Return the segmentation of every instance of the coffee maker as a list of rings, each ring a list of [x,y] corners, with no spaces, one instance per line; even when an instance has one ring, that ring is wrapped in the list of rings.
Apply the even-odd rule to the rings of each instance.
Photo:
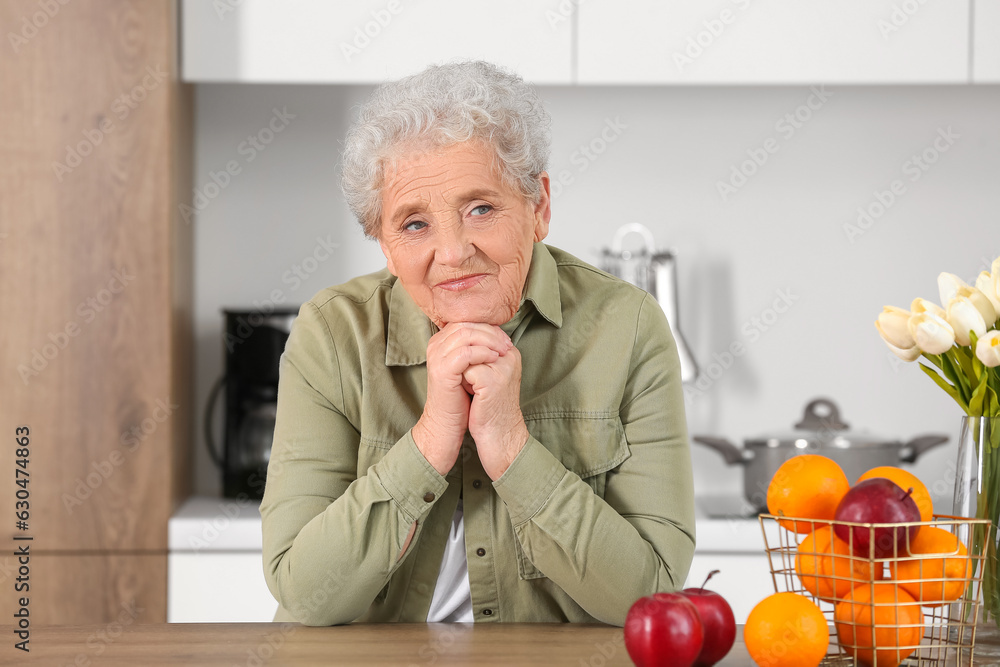
[[[263,494],[274,431],[277,402],[279,360],[290,332],[298,308],[276,308],[265,314],[258,310],[236,310],[224,309],[225,329],[223,340],[225,353],[225,372],[213,387],[206,407],[204,424],[205,438],[211,457],[221,471],[224,496],[260,499]],[[225,427],[221,453],[216,446],[212,425],[213,413],[218,397],[225,393]]]

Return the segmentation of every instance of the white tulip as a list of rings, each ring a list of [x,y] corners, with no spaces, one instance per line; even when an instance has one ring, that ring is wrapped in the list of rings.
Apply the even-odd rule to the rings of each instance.
[[[885,341],[887,346],[892,352],[894,354],[903,361],[910,362],[914,361],[920,357],[922,353],[919,347],[915,345],[913,347],[905,349],[898,348],[887,341]]]
[[[885,306],[882,313],[880,313],[876,322],[876,326],[883,340],[893,347],[908,350],[916,345],[914,340],[908,329],[908,322],[911,314],[907,310],[892,306]]]
[[[957,296],[960,297],[968,298],[978,310],[987,326],[987,329],[991,328],[997,317],[997,313],[988,297],[982,292],[974,287],[968,286],[964,286],[959,288]]]
[[[932,314],[943,319],[946,317],[946,312],[942,307],[928,300],[921,298],[916,298],[911,304],[911,315],[926,313]]]
[[[979,338],[976,349],[976,356],[987,367],[995,367],[1000,366],[1000,330],[993,330]]]
[[[987,325],[981,313],[970,298],[962,296],[956,296],[949,302],[947,310],[947,320],[954,331],[955,341],[960,345],[971,345],[970,330],[974,332],[978,338],[986,333]]]
[[[913,313],[908,323],[908,328],[917,345],[922,352],[930,354],[942,354],[950,349],[955,341],[955,332],[949,323],[943,318],[930,312]]]
[[[998,295],[991,273],[983,270],[977,278],[975,287],[987,297],[991,303],[996,314],[1000,315],[1000,295]]]
[[[938,282],[940,301],[943,304],[949,304],[956,295],[961,287],[969,287],[969,285],[956,275],[949,273],[943,272],[939,274]]]

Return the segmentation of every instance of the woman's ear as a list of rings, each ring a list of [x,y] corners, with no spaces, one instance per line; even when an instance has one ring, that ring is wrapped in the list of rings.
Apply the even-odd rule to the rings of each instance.
[[[539,174],[540,190],[539,202],[534,207],[535,222],[534,229],[534,242],[540,242],[546,238],[548,234],[551,214],[550,183],[549,175],[544,171]]]

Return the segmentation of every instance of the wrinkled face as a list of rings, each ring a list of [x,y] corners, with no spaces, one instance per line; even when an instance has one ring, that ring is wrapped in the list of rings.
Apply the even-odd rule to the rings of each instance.
[[[492,166],[493,150],[478,142],[466,142],[404,156],[397,161],[394,171],[387,173],[382,195],[382,215],[379,240],[389,271],[399,279],[409,295],[439,328],[450,322],[475,322],[499,325],[508,321],[518,309],[530,263],[533,243],[546,238],[550,216],[548,175],[541,173],[542,196],[536,205],[505,185]]]

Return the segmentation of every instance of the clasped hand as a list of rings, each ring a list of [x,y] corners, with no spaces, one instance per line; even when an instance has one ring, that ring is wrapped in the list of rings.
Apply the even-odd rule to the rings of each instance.
[[[473,436],[485,471],[494,481],[503,474],[520,451],[529,436],[520,408],[521,357],[510,339],[499,327],[480,323],[450,323],[431,337],[427,349],[427,398],[423,412],[412,432],[417,447],[440,474],[446,475],[457,459],[466,430]]]

